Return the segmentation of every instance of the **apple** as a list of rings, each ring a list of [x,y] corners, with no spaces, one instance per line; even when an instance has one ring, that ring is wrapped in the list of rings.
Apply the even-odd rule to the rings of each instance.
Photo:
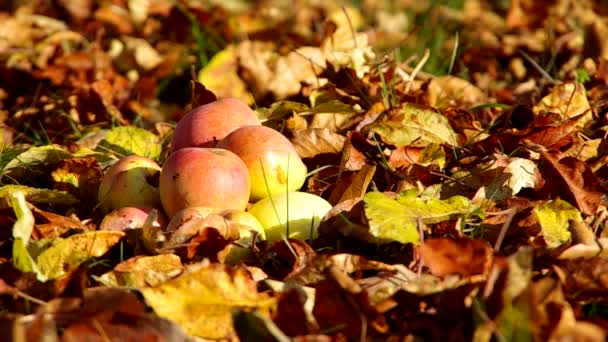
[[[252,256],[252,251],[251,244],[253,243],[254,235],[255,233],[257,240],[265,240],[265,232],[262,225],[257,218],[250,213],[243,211],[225,211],[223,214],[230,224],[235,225],[238,229],[240,238],[234,242],[235,243],[228,246],[224,256],[224,261],[226,264],[235,265],[240,261],[250,259]]]
[[[259,239],[265,240],[265,233],[264,229],[262,225],[257,218],[250,213],[245,211],[233,210],[230,210],[222,212],[223,217],[227,219],[230,223],[235,224],[240,226],[240,237],[239,242],[250,242],[253,237],[253,232],[257,233]]]
[[[307,169],[291,143],[283,134],[271,128],[264,126],[243,126],[230,133],[218,143],[217,147],[232,151],[243,160],[248,169],[251,182],[251,192],[250,201],[254,202],[270,195],[295,191],[301,188],[305,181],[307,173]]]
[[[109,167],[104,174],[99,185],[98,198],[100,210],[104,213],[123,207],[133,206],[160,207],[160,199],[158,185],[158,177],[161,167],[153,160],[142,156],[134,155],[130,155],[120,159]]]
[[[257,202],[250,208],[248,212],[257,218],[263,227],[268,241],[272,242],[280,240],[284,237],[303,240],[316,238],[317,234],[317,229],[322,219],[333,206],[320,196],[304,192],[290,192],[267,197]]]
[[[183,148],[190,147],[214,147],[218,141],[239,127],[247,125],[259,125],[261,124],[255,111],[238,99],[229,98],[218,100],[195,108],[186,114],[176,125],[171,144],[171,153]]]
[[[233,153],[225,149],[192,147],[178,150],[169,156],[162,167],[159,180],[160,199],[166,213],[170,218],[180,210],[192,206],[206,206],[224,210],[244,210],[247,206],[250,194],[250,182],[247,167],[240,158]]]
[[[140,228],[143,227],[147,220],[153,210],[156,210],[156,218],[151,225],[163,231],[167,225],[167,219],[162,212],[149,207],[139,206],[130,206],[128,207],[123,207],[112,211],[105,215],[99,227],[100,230],[113,230],[124,231],[128,229]]]

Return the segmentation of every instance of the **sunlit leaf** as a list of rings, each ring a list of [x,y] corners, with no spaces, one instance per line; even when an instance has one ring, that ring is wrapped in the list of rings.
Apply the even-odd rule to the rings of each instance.
[[[65,274],[70,268],[74,268],[92,258],[98,257],[104,254],[121,240],[125,234],[119,231],[94,231],[73,235],[64,239],[57,239],[53,241],[53,245],[41,252],[36,261],[41,272],[50,279],[55,279]]]
[[[364,127],[364,131],[378,134],[387,143],[400,147],[413,144],[424,145],[431,143],[457,145],[456,135],[446,117],[440,113],[430,108],[425,108],[412,104],[404,103],[393,113],[382,115],[374,122]]]
[[[308,106],[302,103],[291,101],[278,101],[273,103],[270,107],[264,108],[258,108],[256,111],[260,120],[265,121],[283,118],[290,115],[295,112],[296,113],[304,112],[311,110]]]
[[[132,126],[121,126],[112,129],[107,132],[105,138],[98,144],[97,151],[104,152],[112,151],[116,153],[120,156],[133,155],[140,155],[155,160],[159,158],[162,148],[161,144],[158,137],[152,133],[144,129]]]
[[[445,200],[431,199],[424,201],[416,195],[416,191],[407,191],[393,200],[383,193],[377,192],[369,192],[364,196],[365,214],[369,221],[370,233],[378,239],[385,242],[397,241],[403,243],[419,243],[418,222],[419,218],[422,224],[429,223],[435,223],[450,219],[452,216],[469,212],[473,207],[467,198],[460,196],[454,196]]]
[[[135,288],[142,288],[146,286],[155,286],[175,276],[181,272],[183,268],[179,256],[172,254],[160,254],[152,256],[137,256],[122,262],[116,266],[113,270],[102,275],[100,279],[104,284],[114,286],[123,286]]]
[[[72,195],[64,191],[37,188],[20,185],[7,185],[0,187],[0,199],[7,198],[12,194],[18,192],[22,192],[28,202],[35,203],[57,204],[64,205],[69,205],[78,203],[78,200]]]
[[[214,55],[206,66],[198,73],[198,81],[202,83],[205,87],[221,98],[236,98],[241,100],[249,105],[253,104],[253,98],[249,93],[245,84],[238,74],[238,68],[237,57],[232,47],[228,47]]]
[[[347,128],[348,124],[352,124],[353,119],[359,114],[360,110],[339,100],[329,100],[329,101],[321,103],[312,108],[311,111],[314,114],[310,124],[311,129],[312,128],[328,129],[333,132]]]
[[[2,170],[2,174],[9,173],[11,177],[18,178],[28,169],[33,169],[44,163],[50,163],[59,161],[71,157],[71,154],[61,147],[54,145],[44,145],[46,146],[32,147],[16,156],[16,157],[6,164]]]
[[[571,234],[569,230],[570,220],[578,222],[582,221],[581,213],[574,207],[564,200],[559,199],[553,200],[534,208],[534,212],[541,227],[543,237],[549,248],[555,248],[571,240]]]
[[[536,163],[532,160],[521,158],[512,158],[509,164],[503,171],[503,173],[509,175],[508,179],[505,184],[507,186],[511,189],[513,195],[517,194],[524,188],[534,188],[536,184],[537,180],[536,174],[538,170]]]
[[[552,89],[550,93],[543,98],[534,106],[533,111],[538,115],[541,111],[559,113],[563,120],[580,115],[584,115],[578,121],[576,125],[580,127],[583,126],[588,122],[593,119],[593,114],[586,94],[585,87],[579,83],[571,83],[558,84]]]
[[[291,141],[295,148],[298,154],[302,158],[310,158],[323,153],[339,153],[342,149],[346,138],[340,134],[334,133],[327,129],[305,129],[294,132],[294,136]]]
[[[483,103],[487,101],[487,96],[478,88],[465,79],[459,78],[454,76],[446,75],[447,76],[436,77],[431,80],[428,86],[426,95],[427,95],[429,105],[435,108],[460,107],[472,107]]]
[[[189,334],[208,339],[223,339],[234,333],[232,314],[233,310],[239,308],[257,309],[261,312],[266,313],[274,306],[275,299],[259,293],[256,288],[256,284],[251,278],[247,271],[241,268],[234,269],[220,264],[196,264],[187,269],[185,273],[176,278],[153,287],[145,288],[141,290],[146,300],[159,316],[167,318],[176,322]]]
[[[23,192],[15,191],[8,195],[10,203],[15,213],[17,219],[14,224],[12,234],[14,239],[12,255],[14,267],[23,272],[32,272],[36,274],[38,280],[45,281],[47,278],[41,274],[35,262],[27,249],[27,246],[33,230],[35,221],[33,215],[26,202]]]

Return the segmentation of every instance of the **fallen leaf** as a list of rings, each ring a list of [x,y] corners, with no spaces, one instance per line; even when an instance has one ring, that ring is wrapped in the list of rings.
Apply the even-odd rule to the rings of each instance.
[[[460,196],[454,196],[444,200],[433,198],[426,200],[418,198],[415,190],[405,192],[392,199],[380,192],[369,192],[364,196],[365,208],[365,215],[369,221],[370,233],[380,242],[386,242],[397,241],[403,243],[419,244],[419,229],[424,229],[426,223],[436,223],[470,211],[473,207],[467,198]]]
[[[14,239],[12,253],[13,264],[15,268],[24,272],[34,272],[39,281],[45,281],[49,278],[42,274],[27,248],[34,226],[34,218],[31,211],[27,205],[23,192],[17,191],[9,194],[8,198],[17,218],[13,225],[12,234]]]
[[[568,203],[560,199],[554,200],[535,208],[534,211],[542,230],[543,237],[549,248],[555,248],[571,240],[571,234],[569,229],[570,221],[574,221],[579,222],[583,220],[579,211]]]
[[[337,153],[341,152],[346,138],[339,134],[333,133],[327,128],[316,129],[312,129],[298,130],[293,132],[294,136],[291,140],[298,154],[302,158],[311,158],[317,155],[325,153]]]
[[[204,85],[208,89],[220,98],[237,98],[249,105],[253,104],[253,99],[248,91],[245,82],[238,76],[238,59],[233,46],[228,47],[214,55],[206,66],[199,71],[198,76],[198,81]]]
[[[144,129],[132,126],[122,126],[111,129],[107,132],[104,139],[99,143],[96,149],[101,152],[115,152],[118,156],[139,155],[155,160],[159,158],[162,149],[158,137],[152,133]]]
[[[235,333],[233,328],[232,311],[238,308],[254,308],[267,315],[269,310],[275,306],[276,300],[258,292],[255,283],[244,269],[240,268],[233,269],[220,264],[199,263],[191,265],[178,277],[152,287],[145,288],[141,290],[147,302],[159,316],[167,318],[179,324],[186,333],[206,339],[220,339],[233,337]]]
[[[545,162],[540,170],[545,179],[551,179],[551,182],[545,182],[544,191],[558,195],[576,205],[581,212],[588,215],[593,215],[598,208],[605,206],[605,195],[599,190],[600,186],[600,182],[596,175],[592,172],[588,165],[574,157],[562,157],[560,153],[555,153],[540,151],[541,158]]]
[[[429,106],[440,109],[450,107],[461,107],[470,108],[483,103],[487,102],[487,97],[480,89],[464,79],[449,75],[433,78],[429,83],[426,92],[427,99]]]
[[[123,286],[134,288],[142,288],[148,286],[155,286],[164,282],[174,277],[183,271],[183,267],[179,257],[173,254],[160,254],[153,256],[137,256],[124,261],[115,266],[113,270],[104,274],[99,277],[100,281],[106,285],[118,287]]]
[[[397,147],[412,145],[425,145],[429,143],[436,143],[440,144],[444,143],[455,146],[457,145],[456,135],[446,118],[436,111],[429,108],[426,108],[411,104],[405,103],[399,107],[381,116],[374,122],[364,127],[362,132],[365,134],[374,133],[378,134],[384,141]]]
[[[345,171],[340,174],[337,184],[330,196],[328,201],[333,205],[335,205],[344,201],[363,198],[369,186],[376,171],[376,166],[371,166],[366,164],[358,171],[352,171],[354,172]]]
[[[493,252],[488,243],[480,240],[460,239],[451,239],[443,238],[441,239],[427,239],[420,245],[419,250],[421,261],[424,266],[429,268],[432,274],[441,277],[452,274],[458,274],[463,277],[480,276],[483,278],[489,273],[490,267],[493,260],[492,256]]]
[[[41,274],[50,279],[55,279],[60,277],[66,273],[69,269],[74,268],[92,258],[101,256],[118,243],[124,236],[124,232],[114,231],[94,231],[73,235],[64,239],[55,239],[50,247],[39,253],[36,259],[37,266],[39,267]]]
[[[577,126],[581,127],[584,126],[593,119],[593,114],[587,98],[585,89],[583,85],[579,83],[565,83],[556,86],[552,89],[550,94],[546,96],[538,103],[533,107],[533,111],[538,114],[542,111],[559,113],[563,119],[573,118],[580,115],[577,121]]]
[[[21,332],[29,338],[40,339],[44,337],[48,337],[50,332],[62,331],[61,338],[64,341],[98,340],[105,339],[115,340],[164,341],[193,341],[180,328],[173,323],[148,312],[144,304],[135,294],[123,289],[102,287],[89,289],[85,292],[83,298],[60,298],[50,301],[46,306],[42,307],[33,315],[26,316],[30,319],[22,322],[17,321],[13,326],[17,332]]]

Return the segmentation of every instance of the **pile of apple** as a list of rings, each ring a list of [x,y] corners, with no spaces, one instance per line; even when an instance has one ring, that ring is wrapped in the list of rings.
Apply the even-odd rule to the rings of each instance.
[[[162,229],[168,226],[178,230],[184,211],[195,212],[203,216],[213,213],[218,214],[247,228],[241,235],[241,242],[251,239],[252,231],[272,242],[285,238],[307,239],[316,237],[316,229],[324,215],[331,209],[331,205],[321,197],[308,193],[298,191],[306,181],[307,169],[291,143],[283,134],[269,127],[262,126],[255,112],[238,99],[222,99],[196,108],[188,113],[177,123],[171,143],[171,153],[162,166],[148,158],[133,155],[122,158],[107,169],[101,181],[98,196],[100,209],[105,213],[112,212],[102,220],[101,229],[120,229],[142,227],[153,208],[160,212],[154,225]]]

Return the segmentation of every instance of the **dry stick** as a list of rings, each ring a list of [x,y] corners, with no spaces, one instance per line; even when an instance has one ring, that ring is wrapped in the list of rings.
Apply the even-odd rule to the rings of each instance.
[[[494,250],[495,252],[499,251],[502,243],[505,237],[507,231],[517,211],[516,207],[512,207],[508,209],[500,212],[492,213],[492,214],[496,215],[503,214],[507,214],[507,216],[506,220],[501,228],[499,235],[496,242],[494,246]]]
[[[32,296],[16,288],[11,288],[9,292],[13,292],[13,294],[26,300],[28,300],[39,305],[43,306],[47,305],[47,302]]]
[[[405,91],[406,93],[409,92],[414,79],[415,79],[417,74],[418,74],[424,65],[428,60],[430,56],[430,51],[427,47],[424,52],[423,56],[421,60],[411,73],[409,82],[407,83]]]

